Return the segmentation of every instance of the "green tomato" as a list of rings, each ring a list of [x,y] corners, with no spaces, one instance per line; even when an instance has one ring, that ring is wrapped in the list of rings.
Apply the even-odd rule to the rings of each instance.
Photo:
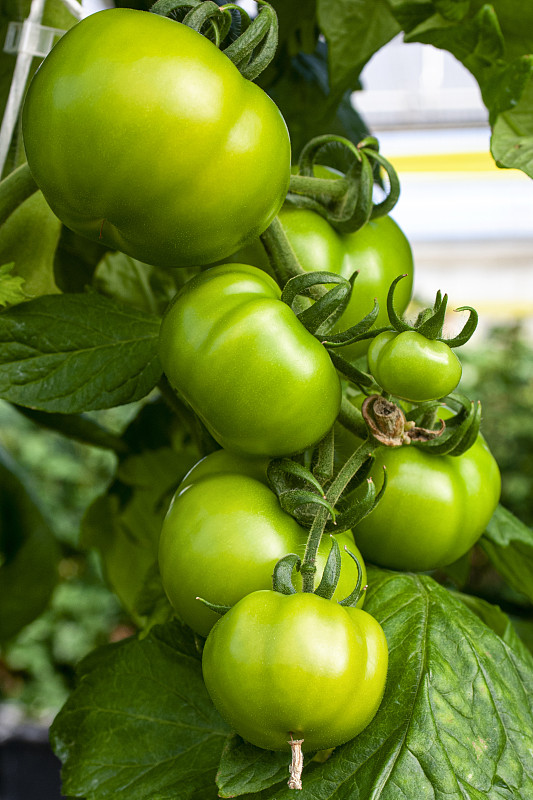
[[[387,470],[387,488],[381,500],[374,510],[357,525],[355,536],[358,546],[367,560],[387,568],[416,571],[425,571],[449,565],[468,552],[483,533],[499,501],[501,485],[500,473],[496,462],[482,436],[478,436],[473,446],[460,456],[435,455],[414,446],[383,447],[378,450],[371,474],[379,487],[384,466]]]
[[[166,313],[161,326],[159,353],[163,368],[172,386],[191,406],[203,421],[214,437],[224,448],[254,455],[282,456],[297,453],[317,443],[332,427],[340,409],[341,393],[339,377],[326,350],[319,341],[306,330],[289,307],[280,300],[280,289],[268,275],[255,267],[238,264],[227,264],[210,269],[192,278],[178,294]]]
[[[284,206],[278,215],[291,245],[303,269],[307,271],[328,271],[349,279],[355,271],[359,271],[349,303],[334,330],[343,330],[357,323],[372,310],[375,298],[379,301],[380,310],[374,327],[383,327],[389,324],[386,306],[387,295],[391,283],[398,275],[405,274],[409,276],[398,283],[395,293],[395,305],[399,314],[404,312],[411,298],[414,270],[412,253],[408,240],[393,219],[387,216],[370,221],[362,228],[354,233],[340,234],[322,217],[312,210]],[[261,244],[257,242],[236,255],[235,260],[253,264],[268,272],[270,268],[266,254]],[[348,358],[353,359],[365,353],[369,345],[367,341],[341,348],[340,353]]]
[[[270,750],[288,749],[289,738],[303,739],[303,749],[309,751],[326,749],[342,744],[360,733],[373,719],[381,702],[386,680],[388,653],[385,635],[377,621],[364,611],[343,606],[310,593],[284,595],[271,591],[258,591],[245,597],[214,626],[205,644],[202,661],[205,684],[216,708],[240,736],[255,745]]]
[[[232,606],[247,594],[257,590],[271,588],[273,569],[278,560],[289,553],[304,555],[308,532],[283,510],[266,480],[266,461],[254,461],[220,450],[206,457],[189,472],[176,492],[164,521],[159,544],[159,563],[163,586],[172,605],[181,619],[200,635],[206,636],[219,616],[196,599],[201,597],[213,603]],[[339,601],[349,595],[356,585],[358,573],[356,564],[344,549],[345,545],[359,559],[363,572],[362,586],[366,584],[366,570],[350,531],[335,536],[341,550],[341,574],[334,596]],[[317,585],[331,547],[330,536],[322,538],[317,557]],[[301,575],[294,573],[294,586],[301,588]]]
[[[462,372],[461,363],[451,348],[444,342],[428,339],[416,331],[406,331],[399,333],[388,331],[380,334],[373,339],[368,350],[368,361],[369,369],[375,379],[385,391],[399,398],[413,402],[421,402],[439,399],[453,391],[459,383]]]
[[[72,28],[56,45],[40,67],[29,88],[23,112],[24,143],[31,172],[55,214],[73,231],[149,263],[164,266],[202,265],[223,258],[267,228],[284,200],[290,175],[290,146],[286,125],[276,106],[258,86],[244,79],[229,59],[208,39],[179,22],[154,14],[130,9],[112,9],[92,14]]]

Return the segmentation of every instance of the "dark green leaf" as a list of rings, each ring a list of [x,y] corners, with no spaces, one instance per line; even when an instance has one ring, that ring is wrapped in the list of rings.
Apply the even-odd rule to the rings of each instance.
[[[217,782],[220,798],[231,798],[247,793],[257,792],[287,778],[288,772],[288,753],[263,750],[247,743],[238,736],[234,735],[229,738],[223,751],[217,775]]]
[[[499,505],[479,542],[480,545],[496,568],[514,590],[524,594],[533,602],[533,531],[503,506]]]
[[[193,636],[176,623],[154,628],[142,642],[134,638],[95,651],[82,665],[79,684],[54,722],[51,737],[55,751],[63,762],[63,792],[73,797],[81,797],[85,800],[116,800],[119,796],[132,800],[214,800],[217,796],[214,776],[229,731],[211,704],[202,679],[200,658],[195,646]]]
[[[32,621],[45,609],[58,579],[57,565],[61,555],[59,547],[47,522],[5,453],[0,450],[0,641],[7,640]]]
[[[499,166],[520,169],[533,177],[533,27],[533,5],[519,4],[510,0],[498,0],[491,4],[473,0],[466,11],[464,4],[458,3],[454,13],[449,2],[434,3],[423,0],[390,0],[391,11],[406,33],[405,41],[429,44],[449,51],[470,71],[478,82],[483,100],[488,109],[492,129],[491,152]]]
[[[317,6],[319,26],[328,43],[329,53],[329,66],[331,90],[333,94],[342,95],[346,89],[356,89],[360,72],[372,55],[389,41],[400,31],[400,27],[392,15],[388,3],[383,0],[318,0]]]
[[[114,406],[141,399],[153,388],[162,373],[157,354],[159,319],[113,302],[96,294],[50,295],[17,305],[0,315],[0,345],[2,349],[2,362],[0,366],[0,393],[3,398],[15,403],[45,411],[71,413]]]

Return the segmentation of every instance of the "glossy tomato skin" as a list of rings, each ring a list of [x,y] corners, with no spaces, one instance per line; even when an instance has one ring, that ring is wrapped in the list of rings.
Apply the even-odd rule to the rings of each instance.
[[[343,330],[359,322],[374,307],[374,298],[378,299],[380,311],[374,327],[383,327],[389,324],[386,306],[387,294],[391,283],[398,275],[407,274],[406,278],[398,283],[395,293],[395,306],[399,314],[404,312],[411,298],[414,272],[413,257],[409,242],[400,228],[392,218],[387,216],[370,221],[363,228],[353,233],[339,235],[326,220],[314,211],[285,205],[278,215],[292,247],[303,269],[307,271],[329,271],[349,279],[355,271],[359,271],[348,306],[335,330]],[[268,272],[270,268],[266,254],[260,243],[256,243],[240,252],[237,259],[252,263]],[[347,358],[355,358],[365,353],[368,347],[368,341],[343,347],[339,352]]]
[[[396,448],[382,447],[377,452],[371,475],[380,487],[383,465],[387,470],[387,488],[378,506],[356,527],[356,541],[366,560],[387,568],[415,571],[425,571],[449,565],[468,552],[482,534],[499,501],[501,482],[498,466],[482,436],[478,437],[473,446],[461,456],[433,455],[412,445]]]
[[[421,402],[439,399],[454,391],[460,380],[462,372],[461,363],[451,348],[444,342],[429,339],[415,331],[400,332],[388,331],[380,334],[373,339],[368,350],[368,363],[370,371],[378,383],[389,393],[399,398],[413,402]]]
[[[281,456],[297,453],[318,442],[332,426],[340,409],[341,393],[339,377],[325,348],[303,326],[289,307],[280,300],[280,289],[268,275],[251,265],[227,264],[212,268],[194,277],[178,294],[166,313],[161,326],[159,353],[163,369],[173,387],[191,406],[202,419],[216,440],[226,449],[257,456]]]
[[[388,653],[384,632],[376,620],[364,611],[345,607],[310,593],[284,595],[271,591],[258,591],[245,597],[214,626],[205,644],[202,661],[204,678],[209,693],[218,711],[242,738],[262,748],[273,750],[287,750],[291,732],[295,739],[303,739],[303,749],[309,751],[331,748],[349,740],[359,733],[371,722],[381,702],[386,680]]]
[[[184,479],[177,491],[163,524],[159,547],[159,561],[162,580],[167,595],[178,616],[198,634],[206,636],[220,616],[197,600],[199,596],[213,603],[232,606],[244,596],[256,590],[272,588],[273,568],[278,560],[289,553],[295,553],[303,557],[308,534],[295,520],[280,507],[277,497],[266,483],[266,461],[254,461],[220,450],[199,462]],[[335,536],[341,550],[341,574],[334,598],[340,600],[352,593],[358,578],[356,563],[344,550],[345,546],[358,557],[363,571],[362,585],[366,585],[366,572],[363,561],[350,531]],[[331,547],[330,536],[324,536],[317,557],[317,585]],[[295,572],[294,586],[301,588],[301,576]]]
[[[29,166],[38,185],[56,215],[72,230],[149,263],[169,267],[207,264],[228,255],[267,228],[284,200],[290,175],[290,146],[286,125],[276,106],[258,86],[244,79],[228,58],[203,36],[182,24],[153,13],[128,9],[111,9],[92,14],[68,31],[44,61],[29,87],[23,113],[23,133]]]

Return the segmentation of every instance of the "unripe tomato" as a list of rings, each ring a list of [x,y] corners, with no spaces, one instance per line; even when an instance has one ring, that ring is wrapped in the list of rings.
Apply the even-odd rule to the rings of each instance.
[[[439,399],[454,391],[460,380],[462,372],[461,364],[454,352],[445,342],[429,339],[416,331],[404,331],[400,333],[387,331],[380,334],[373,339],[368,350],[368,363],[370,372],[385,391],[399,398],[413,402],[421,402]]]
[[[371,722],[381,702],[386,681],[388,653],[384,632],[378,622],[365,611],[342,606],[311,593],[281,594],[271,591],[258,591],[246,596],[214,626],[206,641],[202,661],[204,679],[210,696],[219,712],[241,737],[259,747],[272,750],[288,749],[289,738],[303,739],[303,749],[310,751],[331,748],[352,739]]]
[[[377,450],[371,474],[379,487],[384,465],[387,470],[387,488],[375,509],[357,525],[355,539],[366,560],[388,568],[415,571],[425,571],[449,565],[468,552],[483,533],[499,501],[501,484],[500,473],[496,462],[482,436],[478,437],[473,446],[460,456],[435,455],[414,446],[384,447]]]
[[[29,86],[23,112],[24,143],[31,172],[53,211],[70,229],[148,263],[164,266],[202,265],[221,259],[261,233],[271,222],[285,198],[290,175],[290,145],[286,125],[276,106],[258,86],[243,78],[229,59],[209,40],[185,25],[153,13],[122,8],[95,12],[68,31],[45,59]]]
[[[341,389],[338,375],[325,348],[300,322],[288,305],[280,301],[280,289],[268,275],[255,267],[241,264],[225,264],[210,269],[192,278],[178,294],[164,316],[161,327],[159,353],[163,369],[174,389],[185,399],[204,422],[216,440],[226,449],[254,455],[282,456],[300,452],[317,443],[331,428],[338,414],[341,400]]]

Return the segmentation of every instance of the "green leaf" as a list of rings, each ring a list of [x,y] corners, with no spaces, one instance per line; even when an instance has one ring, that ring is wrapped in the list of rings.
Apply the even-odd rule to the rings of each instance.
[[[429,44],[449,51],[469,70],[478,82],[483,100],[488,110],[492,130],[491,151],[499,167],[520,169],[533,178],[533,31],[533,4],[517,4],[511,0],[498,0],[491,4],[472,0],[467,10],[465,3],[440,0],[434,3],[423,0],[389,0],[392,12],[406,33],[405,41]]]
[[[6,453],[0,449],[0,642],[12,637],[44,611],[58,579],[57,567],[61,554],[53,533]]]
[[[287,778],[289,757],[287,753],[263,750],[247,743],[237,735],[233,735],[228,740],[222,754],[217,775],[217,784],[219,791],[219,796],[223,798],[231,798],[247,793],[254,793],[271,786]]]
[[[524,643],[523,643],[508,616],[497,606],[475,596],[457,593],[455,596],[460,600],[501,638],[512,649],[519,654],[526,664],[528,663],[533,671],[533,656]]]
[[[182,271],[171,271],[145,264],[119,252],[109,252],[98,265],[93,280],[93,286],[101,293],[142,311],[154,314],[161,314],[175,294],[178,288],[174,274]]]
[[[142,641],[131,639],[98,650],[82,662],[79,684],[54,722],[51,732],[51,739],[55,752],[63,762],[63,793],[88,800],[114,800],[118,797],[126,797],[130,800],[213,800],[217,797],[215,775],[221,752],[229,731],[212,705],[202,679],[200,658],[192,636],[177,623],[155,628]]]
[[[516,800],[533,795],[533,764],[531,760],[531,742],[533,738],[533,671],[530,657],[526,659],[485,624],[458,599],[428,576],[388,572],[372,568],[369,572],[369,592],[365,607],[384,626],[391,658],[384,700],[373,722],[357,738],[336,749],[324,764],[310,763],[303,773],[304,795],[317,800],[437,800]],[[295,795],[281,783],[261,793],[261,799],[288,800]],[[258,795],[246,794],[250,800]]]
[[[317,6],[319,26],[328,43],[329,53],[329,69],[331,90],[333,94],[342,95],[346,89],[356,89],[360,72],[372,55],[394,37],[400,30],[400,26],[391,13],[388,2],[384,0],[318,0]]]
[[[49,412],[72,413],[115,406],[143,398],[154,387],[161,374],[157,351],[159,319],[116,303],[94,293],[75,295],[50,295],[17,305],[0,315],[0,344],[2,351],[0,370],[0,395],[11,402]]]
[[[168,445],[172,417],[169,410],[157,403],[144,409],[130,425],[124,437],[131,445],[135,442],[139,451],[121,458],[114,480],[108,490],[94,501],[88,510],[82,523],[82,541],[84,546],[97,549],[101,558],[107,582],[119,598],[123,606],[141,627],[146,627],[169,618],[170,607],[162,586],[157,565],[158,544],[162,523],[173,493],[189,468],[198,460],[198,453],[189,445],[182,445],[178,453]],[[146,441],[132,435],[141,428]]]
[[[34,297],[59,292],[55,282],[53,269],[55,252],[59,239],[62,224],[50,209],[40,192],[36,192],[20,205],[0,228],[0,263],[14,263],[14,273],[25,280],[25,291],[28,296]]]
[[[27,296],[22,288],[25,282],[24,278],[13,275],[14,263],[0,266],[0,306],[7,306],[14,305],[27,299]]]
[[[533,530],[524,524],[508,510],[499,504],[485,532],[478,542],[492,563],[514,590],[526,596],[533,602]]]

